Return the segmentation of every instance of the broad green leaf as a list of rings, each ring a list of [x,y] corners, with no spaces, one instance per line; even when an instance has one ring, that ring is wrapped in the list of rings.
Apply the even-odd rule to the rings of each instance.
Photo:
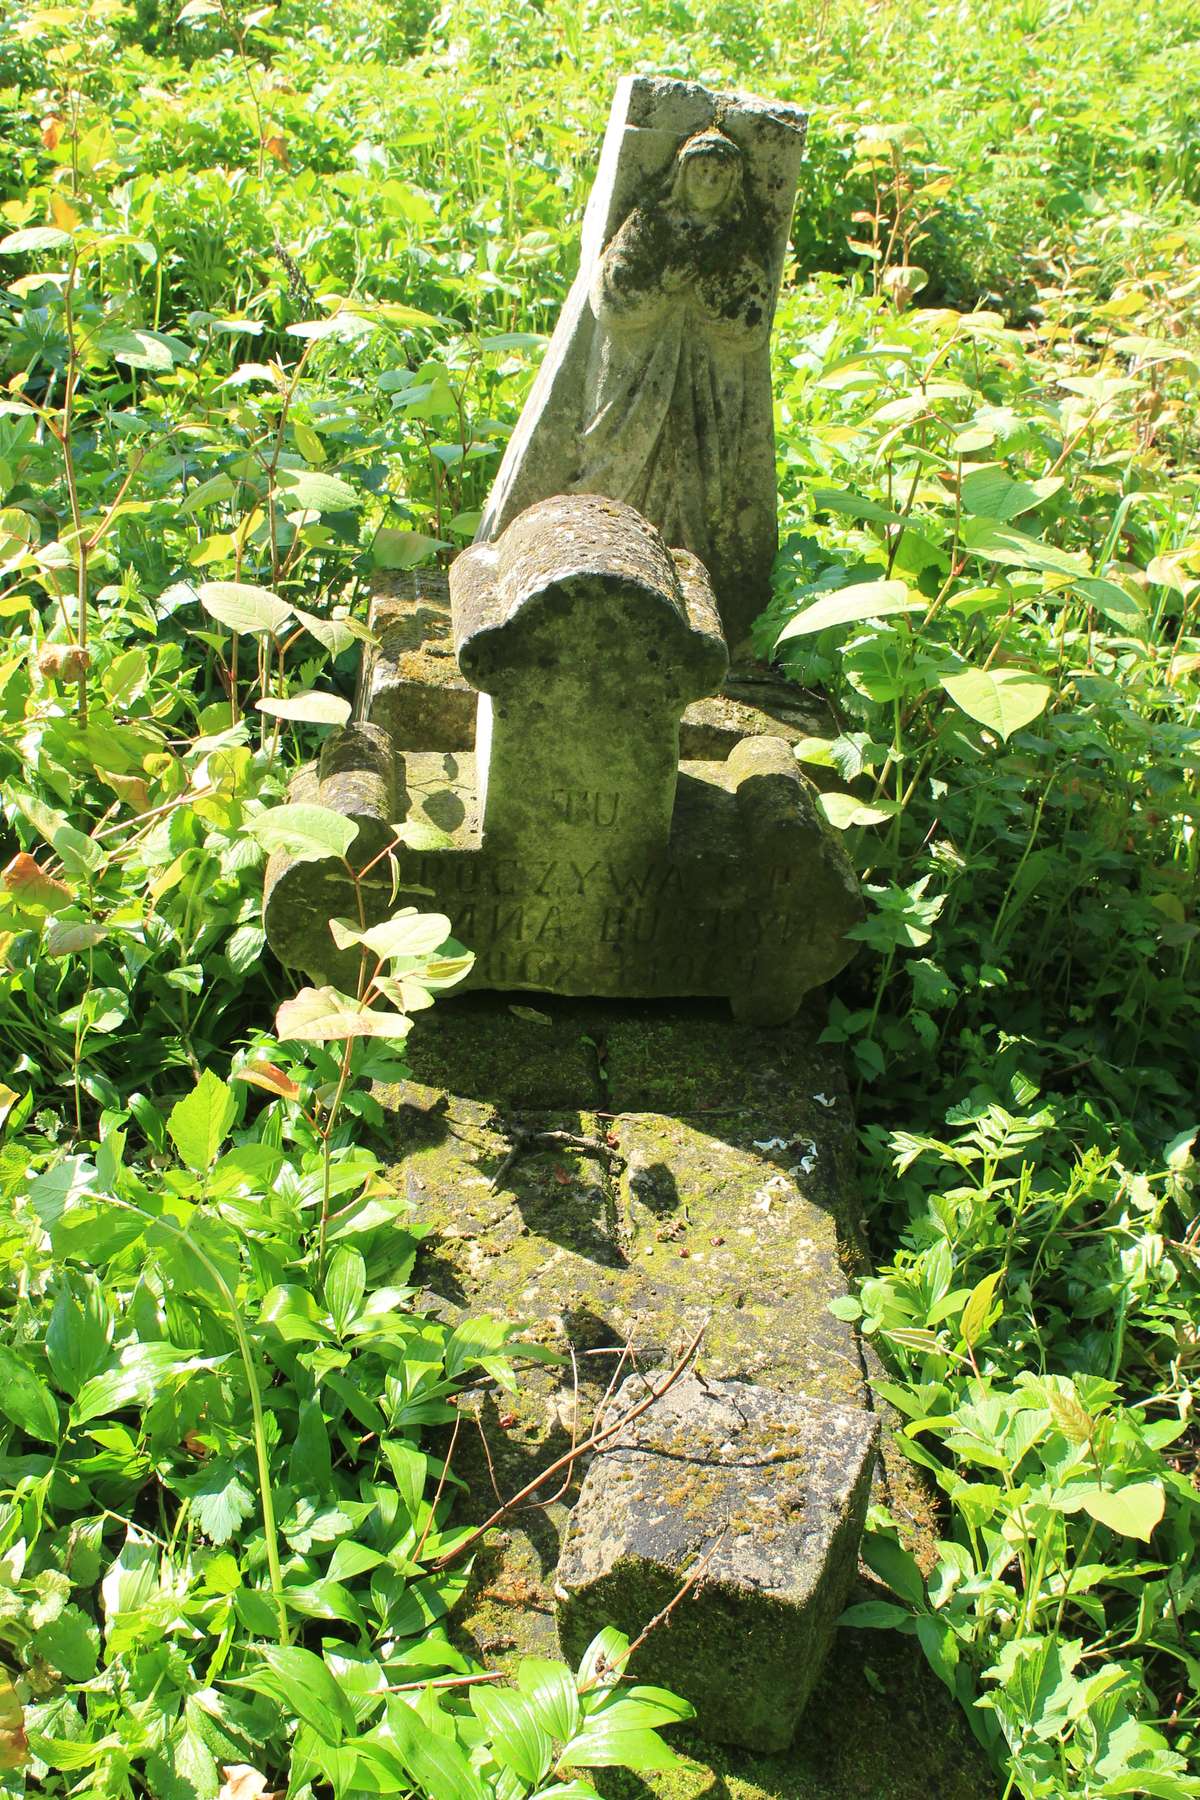
[[[104,941],[107,934],[105,928],[92,921],[71,921],[55,920],[47,929],[44,941],[45,954],[52,957],[80,954]]]
[[[846,516],[889,525],[904,525],[920,533],[923,526],[928,527],[929,521],[908,517],[870,498],[848,491],[818,487],[810,491],[814,507],[820,511],[831,511]]]
[[[1010,736],[1042,713],[1054,692],[1050,684],[1022,670],[1008,669],[971,669],[953,675],[941,677],[941,686],[963,712],[1007,741]]]
[[[344,341],[354,341],[372,333],[376,328],[376,321],[353,312],[341,312],[327,318],[302,322],[286,327],[288,335],[306,340],[340,339]]]
[[[362,497],[349,483],[339,476],[319,470],[290,470],[280,469],[277,477],[279,498],[286,509],[318,512],[341,511],[362,506]]]
[[[695,1710],[687,1700],[660,1686],[637,1684],[619,1690],[593,1716],[598,1720],[602,1718],[611,1728],[623,1730],[650,1728],[688,1720],[695,1716]]]
[[[14,255],[61,248],[70,242],[69,233],[57,227],[49,226],[24,228],[8,235],[0,243],[0,254]]]
[[[930,603],[922,596],[913,593],[902,580],[880,580],[851,585],[824,596],[800,612],[784,626],[776,641],[777,646],[792,639],[836,626],[903,613],[924,612]]]
[[[586,1721],[583,1729],[567,1743],[559,1759],[559,1766],[567,1768],[621,1766],[635,1770],[672,1768],[679,1765],[679,1758],[653,1729],[634,1727],[627,1730],[610,1724],[604,1713]]]
[[[893,1603],[872,1600],[851,1605],[839,1617],[838,1624],[863,1629],[901,1629],[910,1624],[913,1615],[904,1608]]]
[[[993,520],[1006,521],[1032,509],[1048,496],[1035,485],[1012,478],[998,465],[973,470],[963,477],[960,490],[964,512],[974,515],[982,515]]]
[[[328,1323],[308,1289],[297,1284],[278,1284],[264,1296],[259,1322],[273,1327],[285,1341],[327,1341],[330,1336]]]
[[[1088,559],[1080,554],[1073,554],[1041,542],[1009,525],[984,517],[967,517],[962,524],[962,540],[965,547],[974,554],[999,564],[1074,576],[1089,575]]]
[[[398,957],[419,958],[430,955],[450,938],[451,921],[443,914],[423,914],[412,908],[406,908],[387,921],[364,930],[345,920],[330,921],[330,929],[339,948],[344,949],[358,942],[382,960],[391,960]],[[418,971],[419,977],[424,980],[423,971]]]
[[[964,1343],[972,1349],[979,1340],[987,1327],[995,1293],[1003,1275],[1003,1270],[996,1270],[984,1277],[972,1288],[962,1312],[959,1328]]]
[[[1095,1428],[1095,1423],[1091,1415],[1083,1406],[1073,1392],[1047,1383],[1047,1405],[1056,1426],[1070,1442],[1080,1444],[1089,1442]]]
[[[488,1800],[488,1791],[456,1740],[439,1736],[431,1732],[414,1709],[396,1699],[387,1705],[387,1729],[390,1742],[387,1747],[423,1793],[441,1800]]]
[[[342,993],[330,986],[306,988],[279,1007],[276,1017],[276,1034],[280,1040],[319,1043],[366,1037],[402,1039],[410,1032],[412,1021],[404,1014],[374,1010],[363,1002]]]
[[[167,372],[174,366],[176,359],[176,345],[171,339],[160,333],[142,329],[117,327],[99,332],[95,341],[98,347],[113,356],[114,360],[136,369],[154,372]]]
[[[82,1303],[66,1278],[61,1281],[46,1332],[46,1351],[57,1385],[71,1395],[77,1394],[86,1381],[96,1374],[108,1359],[111,1333],[111,1320],[102,1287],[95,1277],[73,1277],[75,1284],[83,1289]]]
[[[876,825],[889,819],[896,812],[894,803],[881,804],[864,802],[851,794],[836,791],[822,792],[818,797],[818,803],[830,824],[840,831],[853,827]]]
[[[246,822],[244,830],[270,853],[283,853],[298,861],[314,861],[329,857],[345,858],[358,832],[356,823],[333,809],[301,802],[265,809]]]
[[[303,1648],[260,1645],[257,1649],[263,1665],[234,1680],[234,1684],[245,1686],[276,1699],[327,1742],[336,1745],[357,1728],[354,1711],[325,1662],[318,1656]]]
[[[574,1674],[565,1664],[541,1658],[525,1657],[517,1667],[517,1684],[521,1692],[527,1696],[542,1727],[557,1741],[564,1742],[578,1730],[581,1716]]]
[[[292,607],[269,590],[251,584],[236,582],[205,582],[198,585],[197,592],[202,606],[213,618],[233,631],[243,634],[277,635],[292,617]]]
[[[360,1253],[350,1247],[343,1247],[336,1252],[330,1262],[324,1285],[324,1297],[338,1334],[343,1333],[357,1316],[366,1287],[366,1265]]]
[[[484,1727],[496,1760],[514,1771],[527,1786],[536,1786],[548,1772],[553,1754],[552,1737],[538,1721],[533,1702],[523,1694],[475,1686],[470,1691],[471,1709]]]
[[[236,1116],[237,1103],[231,1088],[210,1070],[205,1070],[191,1093],[174,1106],[167,1120],[167,1129],[183,1162],[194,1172],[200,1174],[206,1172],[215,1160]]]
[[[627,1635],[612,1627],[604,1627],[592,1640],[585,1651],[577,1671],[577,1690],[580,1695],[611,1687],[620,1676],[629,1653],[630,1641]]]
[[[345,726],[353,712],[350,702],[336,694],[311,690],[281,698],[273,697],[258,700],[255,707],[264,714],[289,721],[338,726]]]
[[[1107,579],[1090,577],[1076,581],[1077,590],[1104,615],[1128,630],[1144,635],[1147,623],[1145,610],[1141,602],[1116,583]]]
[[[316,638],[333,657],[341,656],[355,641],[373,641],[371,633],[356,620],[338,616],[326,619],[294,606],[295,616],[309,633]]]
[[[49,1386],[29,1368],[26,1362],[13,1350],[6,1345],[0,1345],[0,1411],[30,1436],[45,1442],[57,1444],[61,1434],[58,1409]]]
[[[1131,1484],[1114,1491],[1097,1486],[1075,1491],[1073,1495],[1092,1518],[1123,1535],[1134,1537],[1146,1542],[1163,1516],[1165,1505],[1165,1491],[1161,1481],[1153,1480]]]
[[[910,1607],[921,1608],[926,1604],[925,1587],[920,1568],[911,1552],[883,1533],[872,1531],[864,1535],[861,1548],[863,1559],[871,1570]]]
[[[371,546],[372,559],[378,568],[408,570],[430,560],[437,551],[454,547],[447,541],[414,531],[385,527],[377,532]]]

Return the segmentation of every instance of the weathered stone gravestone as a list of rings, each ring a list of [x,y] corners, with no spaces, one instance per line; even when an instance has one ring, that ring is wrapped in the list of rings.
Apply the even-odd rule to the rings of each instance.
[[[549,500],[521,515],[495,545],[476,545],[452,566],[453,625],[460,667],[482,695],[476,754],[400,753],[378,729],[353,728],[328,748],[316,797],[360,821],[360,861],[373,856],[399,817],[424,827],[428,847],[406,846],[397,854],[398,903],[444,911],[476,957],[472,985],[612,997],[725,995],[738,1016],[770,1025],[791,1017],[805,994],[842,967],[853,951],[846,934],[862,914],[851,866],[806,789],[788,745],[769,737],[745,738],[724,762],[678,762],[679,719],[688,701],[719,686],[728,656],[705,570],[687,551],[668,552],[659,535],[628,506],[591,495]],[[333,863],[290,862],[279,855],[267,873],[266,926],[275,953],[319,980],[346,980],[327,922],[355,911],[346,878]],[[380,914],[393,901],[389,872],[382,865],[368,893]]]
[[[850,1120],[840,1067],[804,1020],[767,1034],[848,960],[862,905],[849,861],[799,773],[790,743],[739,710],[699,719],[766,596],[776,530],[768,340],[804,134],[794,109],[638,77],[620,84],[585,225],[580,273],[492,492],[478,542],[452,565],[449,603],[397,616],[360,689],[359,722],[334,737],[294,790],[356,820],[355,864],[378,863],[364,893],[375,918],[406,905],[445,913],[476,959],[468,986],[578,997],[551,1015],[487,1000],[442,1003],[410,1043],[414,1079],[384,1093],[402,1185],[429,1231],[418,1276],[446,1317],[507,1313],[571,1356],[573,1392],[552,1367],[533,1371],[478,1456],[457,1451],[477,1522],[554,1458],[587,1398],[624,1421],[588,1467],[570,1519],[559,1496],[516,1516],[481,1552],[458,1627],[484,1655],[552,1652],[554,1623],[570,1656],[605,1622],[637,1636],[660,1609],[671,1616],[638,1650],[637,1674],[680,1689],[709,1737],[767,1752],[787,1745],[819,1673],[851,1581],[878,1439],[864,1344],[830,1307],[864,1263],[860,1225],[845,1179]],[[352,988],[328,924],[356,910],[343,868],[274,856],[267,871],[266,932],[281,961]],[[833,1787],[818,1721],[778,1776],[730,1792],[823,1800],[881,1790],[838,1743]],[[728,997],[741,1024],[691,1010],[612,1004],[687,995]],[[700,1361],[635,1418],[644,1387],[703,1339]],[[885,1450],[889,1504],[904,1507],[906,1465]],[[682,721],[712,753],[679,755]],[[609,1372],[640,1369],[613,1401]],[[704,1579],[671,1606],[702,1559]],[[878,1705],[861,1681],[855,1705]]]
[[[703,561],[711,577],[724,632],[735,654],[767,601],[777,533],[770,332],[790,224],[807,119],[798,108],[657,78],[629,77],[619,83],[583,228],[579,269],[535,384],[497,475],[480,527],[480,538],[492,540],[532,503],[563,492],[596,493],[629,502],[659,529],[668,544],[688,548]]]

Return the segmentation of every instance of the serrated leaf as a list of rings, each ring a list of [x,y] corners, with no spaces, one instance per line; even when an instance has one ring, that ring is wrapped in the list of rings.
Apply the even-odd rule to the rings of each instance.
[[[1078,1444],[1087,1443],[1093,1434],[1094,1422],[1092,1417],[1073,1393],[1049,1384],[1046,1395],[1047,1405],[1056,1426],[1070,1442]]]
[[[406,1015],[373,1009],[364,1003],[329,986],[305,989],[281,1005],[276,1016],[276,1034],[279,1040],[320,1043],[366,1037],[404,1039],[411,1028],[411,1021]]]
[[[776,645],[835,626],[896,614],[925,611],[929,603],[923,596],[913,593],[902,580],[881,580],[851,585],[824,596],[800,612],[783,627],[776,641]]]
[[[352,709],[350,702],[337,694],[311,690],[284,697],[272,697],[256,701],[256,709],[269,716],[291,721],[343,727],[351,717]]]
[[[236,1534],[243,1523],[254,1515],[256,1508],[255,1497],[231,1463],[223,1459],[214,1462],[203,1474],[181,1483],[181,1490],[187,1497],[191,1514],[201,1531],[215,1544],[225,1544]]]
[[[1008,669],[989,670],[971,669],[956,674],[941,677],[940,685],[959,708],[975,721],[993,731],[1005,741],[1017,730],[1028,724],[1043,712],[1054,691],[1047,682],[1022,670]]]
[[[270,853],[284,853],[296,861],[311,861],[331,857],[345,858],[358,832],[355,822],[332,809],[306,803],[292,803],[264,810],[246,822],[244,830]]]
[[[210,615],[231,630],[243,634],[277,635],[292,617],[292,607],[268,589],[250,584],[236,582],[203,582],[196,589],[201,604]]]
[[[42,1626],[34,1635],[33,1646],[36,1655],[57,1670],[69,1681],[85,1681],[96,1673],[99,1661],[100,1634],[97,1626],[80,1607],[69,1603],[54,1620]]]
[[[173,1107],[167,1119],[167,1129],[184,1164],[195,1173],[202,1174],[210,1168],[232,1126],[237,1110],[236,1099],[231,1089],[210,1070],[205,1070],[191,1093]]]

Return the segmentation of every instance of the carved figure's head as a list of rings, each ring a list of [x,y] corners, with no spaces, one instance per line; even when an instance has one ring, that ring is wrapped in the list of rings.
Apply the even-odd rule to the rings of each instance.
[[[676,155],[670,190],[671,201],[702,220],[716,219],[741,192],[742,152],[732,140],[716,128],[709,128],[694,135],[685,141]]]

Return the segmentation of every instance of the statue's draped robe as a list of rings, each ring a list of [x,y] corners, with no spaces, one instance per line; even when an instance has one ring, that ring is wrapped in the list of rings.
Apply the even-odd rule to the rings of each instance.
[[[736,537],[748,470],[746,446],[772,443],[769,347],[772,281],[766,264],[736,213],[707,226],[668,207],[641,207],[630,214],[606,248],[596,268],[588,299],[596,321],[588,367],[578,490],[624,500],[657,526],[667,543],[692,549],[719,579],[731,534]]]

